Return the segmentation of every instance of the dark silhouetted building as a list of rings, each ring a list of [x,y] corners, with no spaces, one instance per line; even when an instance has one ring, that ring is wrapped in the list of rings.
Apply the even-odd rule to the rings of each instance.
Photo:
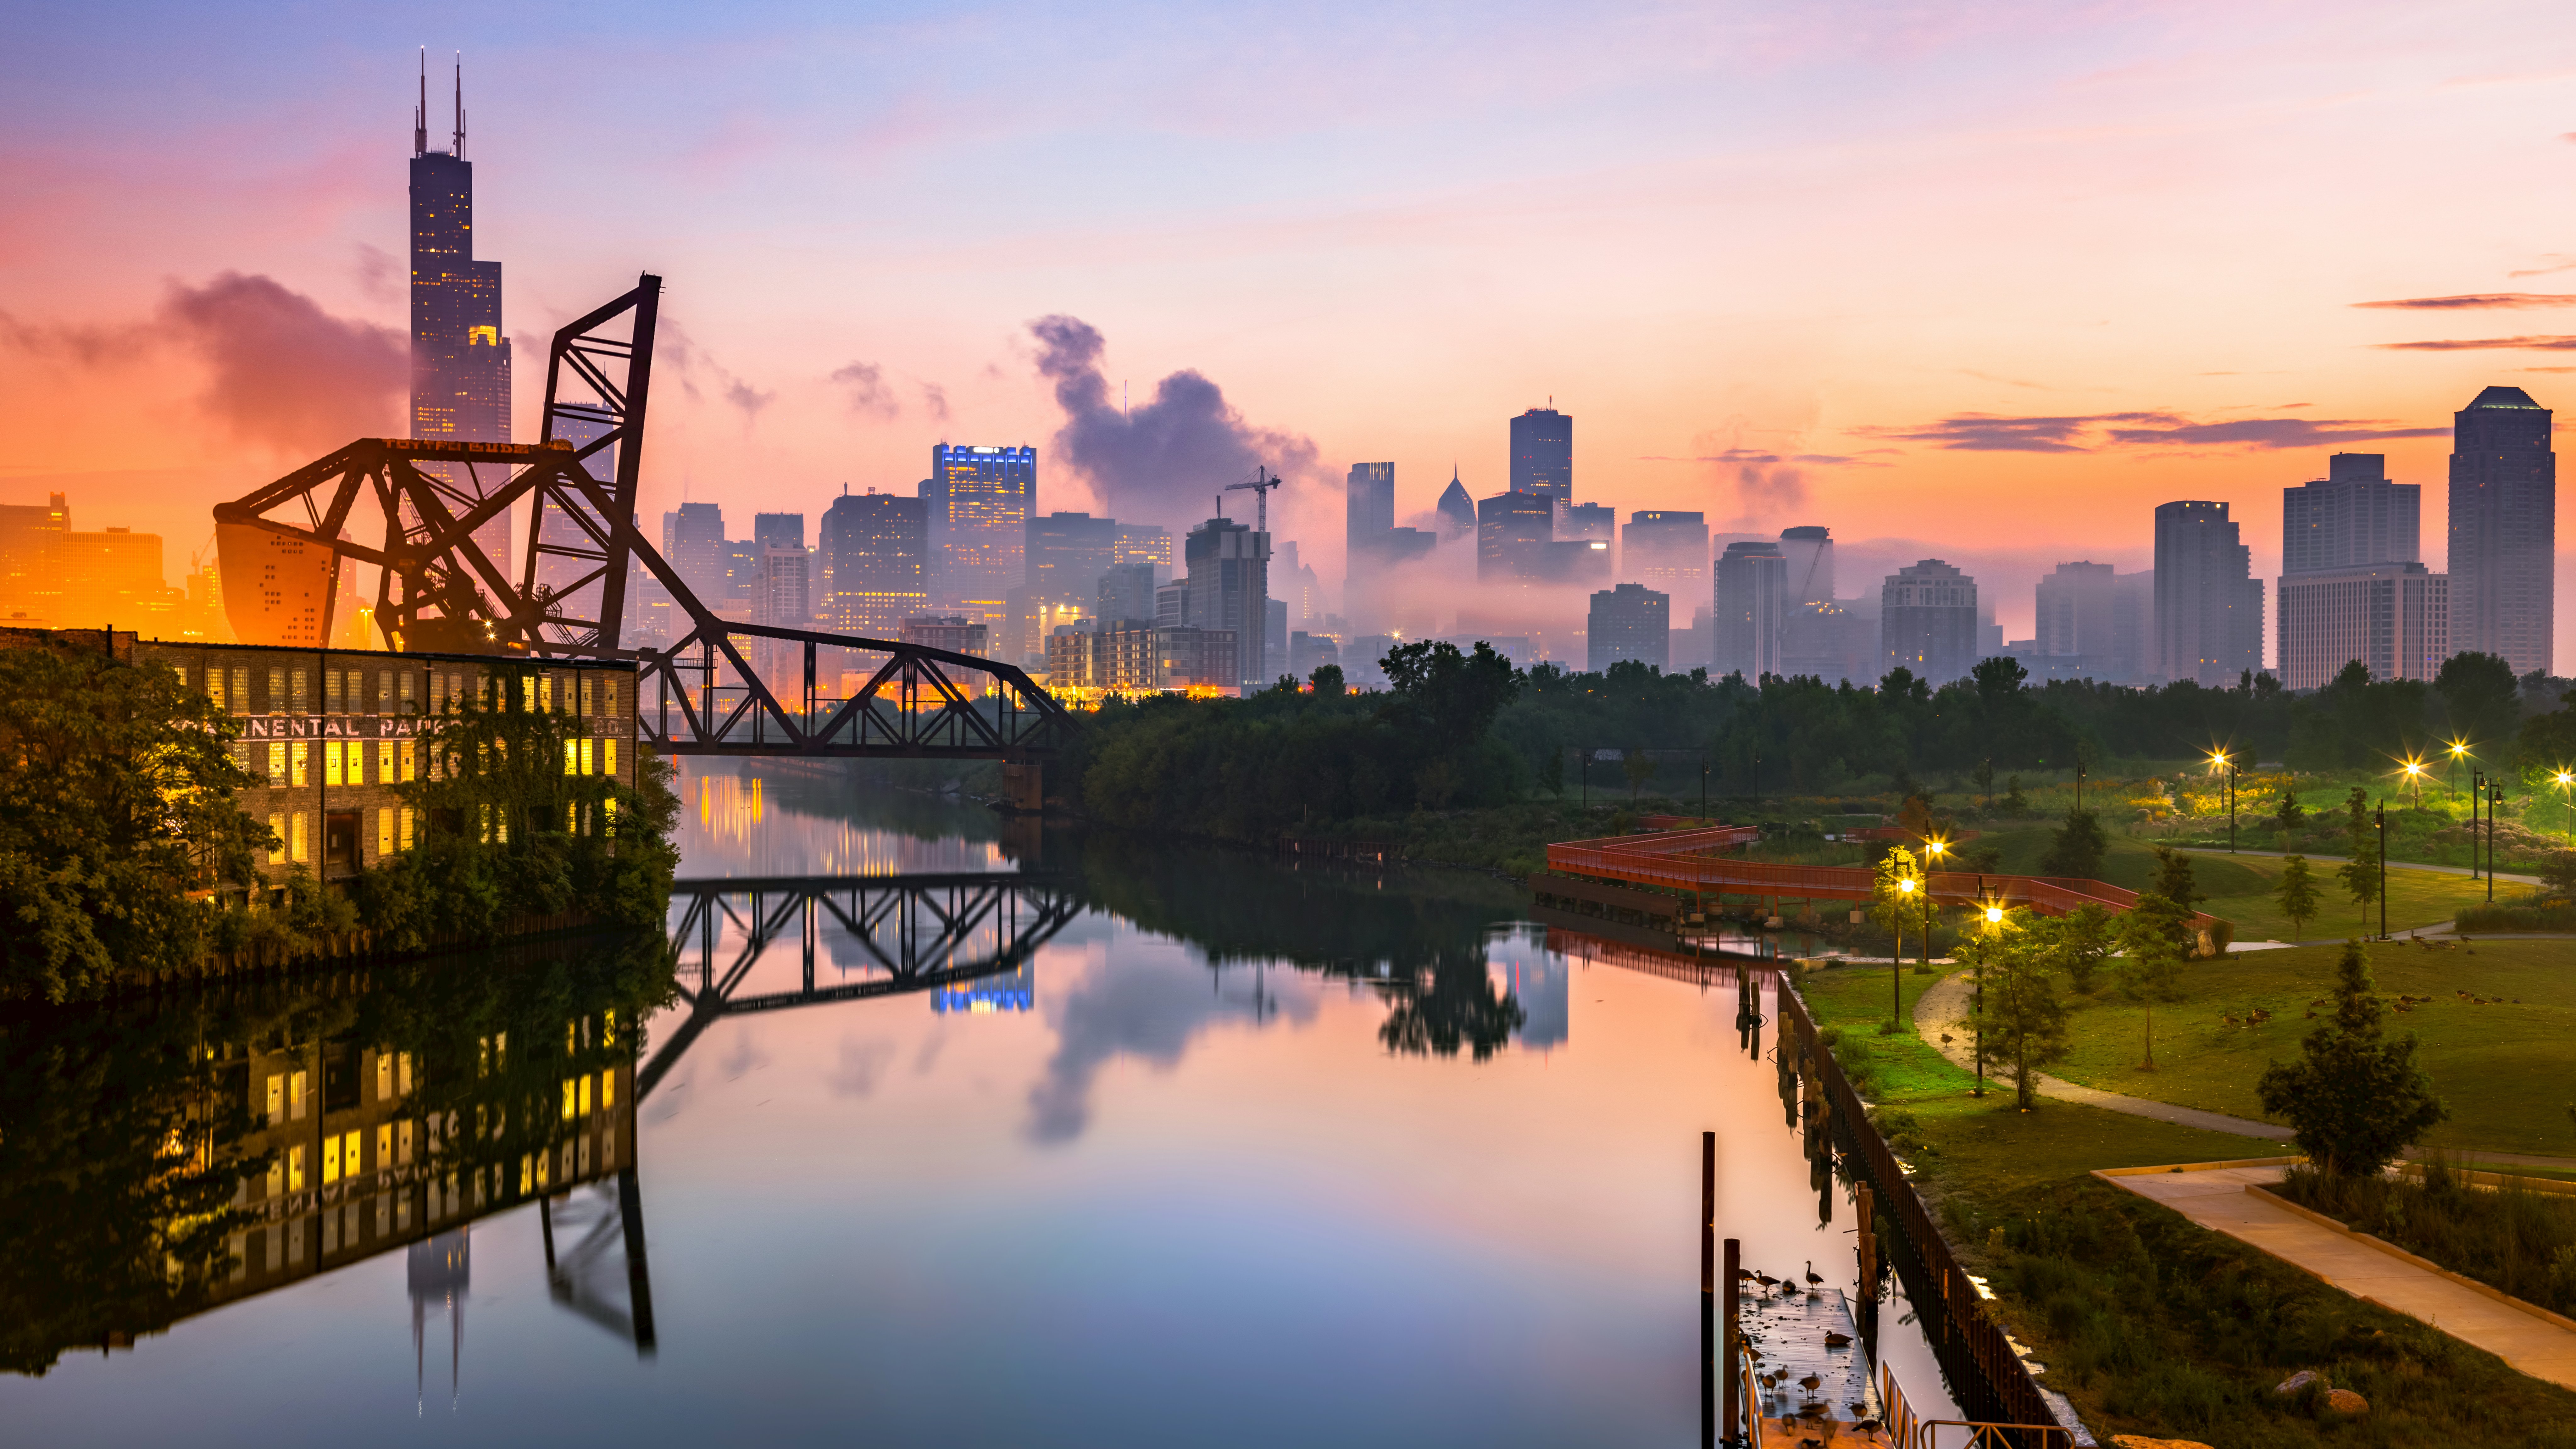
[[[2449,479],[2449,563],[2452,649],[2500,655],[2517,674],[2551,670],[2554,639],[2555,456],[2551,446],[2552,414],[2519,388],[2498,386],[2486,388],[2456,415]]]
[[[460,73],[455,130],[450,151],[431,151],[427,145],[425,88],[415,127],[415,154],[410,162],[409,189],[411,232],[411,436],[420,438],[502,443],[511,439],[511,343],[503,324],[502,263],[475,259],[473,244],[473,166],[466,158]],[[511,567],[509,509],[475,531],[476,544],[507,573]],[[479,496],[478,478],[462,463],[425,463],[420,466],[466,496]]]
[[[1880,630],[1883,670],[1903,667],[1936,687],[1967,675],[1976,662],[1979,616],[1976,581],[1942,560],[1928,558],[1888,576],[1882,584]]]
[[[1026,527],[1035,507],[1035,451],[1033,447],[952,446],[943,442],[933,448],[931,476],[920,487],[929,527],[930,586],[936,607],[968,610],[996,628],[1006,620],[1008,595],[1025,584]]]
[[[1778,544],[1767,542],[1733,542],[1715,562],[1711,673],[1720,676],[1740,673],[1748,682],[1784,672],[1784,626],[1788,612],[1788,562]]]
[[[1698,600],[1707,594],[1710,562],[1710,537],[1704,513],[1650,510],[1633,511],[1625,527],[1619,575],[1681,599]]]
[[[821,624],[831,631],[889,640],[898,637],[904,619],[924,613],[928,607],[926,514],[921,499],[873,493],[837,497],[822,517],[819,533]]]
[[[1103,629],[1123,623],[1152,624],[1156,618],[1156,568],[1151,562],[1117,563],[1100,577],[1094,617]]]
[[[1184,541],[1186,576],[1184,624],[1193,628],[1231,634],[1236,667],[1246,672],[1264,667],[1269,610],[1268,589],[1269,536],[1228,518],[1214,517],[1189,532]],[[1247,672],[1224,682],[1204,679],[1204,658],[1190,677],[1204,683],[1242,683],[1255,677]]]
[[[1352,559],[1374,551],[1380,538],[1394,528],[1394,464],[1390,462],[1353,463],[1348,470],[1346,485],[1346,546]]]
[[[2210,501],[2176,501],[2155,509],[2154,638],[2153,679],[2165,682],[2195,680],[2207,687],[2236,687],[2248,671],[2260,671],[2264,588],[2250,574],[2250,550],[2240,542],[2238,525],[2228,519],[2228,504]]]
[[[1601,672],[1614,662],[1631,661],[1648,664],[1660,671],[1669,667],[1670,596],[1637,584],[1619,584],[1613,589],[1592,593],[1587,624],[1587,670]]]
[[[1549,573],[1547,550],[1553,538],[1553,503],[1543,496],[1515,490],[1477,501],[1477,572],[1479,580],[1537,580]]]
[[[1437,500],[1435,508],[1441,539],[1448,540],[1477,537],[1479,530],[1477,506],[1457,476],[1453,466],[1453,479]]]
[[[1509,491],[1555,500],[1572,501],[1571,460],[1572,418],[1551,408],[1531,409],[1510,420],[1510,460]]]

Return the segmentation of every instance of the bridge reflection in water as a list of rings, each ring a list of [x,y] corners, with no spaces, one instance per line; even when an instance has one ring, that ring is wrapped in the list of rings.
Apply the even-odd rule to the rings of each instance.
[[[951,992],[964,985],[1024,975],[1037,952],[1083,909],[1072,878],[1037,872],[964,872],[932,874],[732,878],[676,882],[669,942],[687,1014],[637,1073],[637,1098],[650,1094],[709,1026],[729,1016],[927,991]],[[784,945],[796,971],[790,982],[769,953]]]

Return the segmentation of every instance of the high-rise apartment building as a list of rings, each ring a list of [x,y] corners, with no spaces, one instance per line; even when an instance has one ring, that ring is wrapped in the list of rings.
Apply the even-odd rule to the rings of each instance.
[[[762,548],[760,578],[754,594],[753,622],[776,627],[802,629],[809,627],[809,574],[810,556],[802,547],[772,546]]]
[[[1731,542],[1714,565],[1711,674],[1721,677],[1738,673],[1749,683],[1784,672],[1784,627],[1789,609],[1788,560],[1778,544],[1766,541]]]
[[[878,639],[897,639],[905,619],[927,613],[929,606],[926,515],[922,499],[873,493],[841,496],[825,511],[818,532],[821,585],[821,619],[826,629]]]
[[[2429,573],[2421,562],[2389,562],[2282,575],[2279,586],[2279,678],[2290,689],[2314,689],[2329,684],[2348,663],[2361,662],[2374,680],[2432,680],[2450,651],[2449,577]]]
[[[62,624],[60,586],[52,561],[60,538],[71,530],[66,494],[52,493],[45,505],[0,505],[0,622],[21,614],[20,626]]]
[[[1235,640],[1235,666],[1243,671],[1237,682],[1251,682],[1264,665],[1267,644],[1269,536],[1233,520],[1215,516],[1188,533],[1183,544],[1187,569],[1184,623],[1200,630],[1230,632]]]
[[[940,445],[933,448],[931,476],[920,487],[929,525],[932,594],[936,607],[969,611],[998,629],[1007,620],[1007,595],[1025,583],[1026,527],[1035,502],[1035,448]]]
[[[2085,677],[2108,680],[2122,678],[2113,672],[2120,609],[2116,570],[2112,564],[2079,561],[2060,564],[2036,583],[2033,652],[2053,663],[2038,672],[2047,677]]]
[[[1710,563],[1710,537],[1704,513],[1637,509],[1624,527],[1619,574],[1680,599],[1696,600],[1707,595]]]
[[[1030,518],[1026,524],[1024,554],[1025,586],[1035,595],[1054,601],[1087,603],[1096,596],[1099,580],[1116,562],[1119,527],[1114,519],[1093,517],[1081,512],[1060,512]]]
[[[411,436],[419,438],[506,443],[511,437],[511,343],[503,323],[502,263],[475,259],[473,241],[473,170],[466,151],[460,68],[451,149],[432,152],[427,144],[425,73],[415,124],[415,153],[409,167],[410,226]],[[507,511],[475,531],[475,542],[496,565],[510,572],[510,525]],[[477,494],[477,477],[462,463],[428,463],[420,466],[469,496]]]
[[[1120,524],[1115,531],[1113,565],[1145,563],[1159,566],[1161,577],[1168,578],[1175,565],[1172,535],[1163,525]]]
[[[1572,417],[1551,408],[1533,408],[1510,420],[1510,458],[1509,491],[1553,499],[1573,499],[1571,476]]]
[[[2283,490],[2282,572],[2288,574],[2420,559],[2420,485],[2394,483],[2386,477],[2384,454],[2336,453],[2329,458],[2329,477]]]
[[[790,627],[803,627],[812,617],[812,567],[810,562],[797,564],[793,570],[801,596],[791,599],[776,593],[785,574],[785,565],[773,561],[772,555],[788,550],[804,558],[804,516],[800,513],[755,513],[752,544],[760,562],[756,618]],[[792,625],[785,623],[790,618],[800,621]]]
[[[1888,576],[1882,584],[1880,629],[1883,669],[1903,667],[1936,687],[1967,676],[1976,662],[1979,614],[1976,580],[1942,560],[1928,558]]]
[[[2518,387],[2486,387],[2456,418],[2449,477],[2449,563],[2452,649],[2500,655],[2517,674],[2551,669],[2554,643],[2555,456],[2551,446],[2552,413]]]
[[[2247,672],[2261,670],[2264,588],[2250,573],[2250,549],[2240,541],[2239,525],[2229,520],[2226,502],[2178,501],[2159,505],[2154,512],[2155,547],[2152,676],[2165,683],[2192,679],[2207,687],[2236,687]]]
[[[1149,562],[1114,564],[1099,580],[1094,618],[1103,630],[1122,624],[1152,625],[1157,618],[1155,566]]]
[[[1607,669],[1612,663],[1629,661],[1647,664],[1662,672],[1669,667],[1670,599],[1667,594],[1632,582],[1591,594],[1587,625],[1587,670],[1598,673]]]

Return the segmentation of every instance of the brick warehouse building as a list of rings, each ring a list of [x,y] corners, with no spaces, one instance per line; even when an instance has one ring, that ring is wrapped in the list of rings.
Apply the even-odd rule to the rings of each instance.
[[[414,841],[422,825],[390,786],[431,776],[418,740],[423,724],[516,678],[522,707],[578,719],[565,761],[567,773],[606,776],[631,789],[636,778],[634,665],[621,661],[548,661],[520,656],[402,653],[138,640],[132,633],[103,631],[0,629],[0,647],[53,647],[90,653],[111,647],[119,660],[175,670],[183,684],[204,694],[244,727],[233,748],[235,761],[267,782],[241,790],[240,808],[275,831],[278,844],[259,862],[263,877],[280,882],[299,864],[325,879],[349,878]]]

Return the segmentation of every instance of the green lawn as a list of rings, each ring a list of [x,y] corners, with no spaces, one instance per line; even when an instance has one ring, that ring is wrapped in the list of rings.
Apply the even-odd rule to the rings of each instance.
[[[2271,898],[2284,865],[2278,858],[2193,850],[2184,852],[2192,859],[2196,886],[2209,897],[2199,908],[2235,923],[2237,941],[2294,940],[2291,924]],[[2387,918],[2392,931],[2449,922],[2460,908],[2487,898],[2483,880],[2392,865],[2387,872],[2389,900]],[[2364,928],[2358,910],[2333,877],[2337,864],[2311,861],[2326,913],[2303,926],[2307,940]],[[2115,835],[2106,854],[2102,879],[2135,891],[2150,883],[2157,864],[2150,844]],[[2003,871],[2022,874],[2039,873],[2039,860],[2048,848],[2050,831],[2033,829],[1996,833],[1975,843],[2001,850]],[[2375,933],[2380,914],[2373,906],[2366,929]]]
[[[2431,1001],[2388,1017],[2393,1028],[2418,1035],[2420,1061],[2451,1108],[2452,1119],[2434,1132],[2428,1145],[2576,1156],[2576,1133],[2560,1104],[2576,1097],[2576,955],[2576,941],[2483,941],[2445,951],[2392,942],[2371,948],[2374,979],[2383,996],[2431,997]],[[2312,1001],[2326,994],[2341,947],[2312,946],[2238,954],[2184,968],[2182,1001],[2153,1005],[2156,1071],[2140,1070],[2149,1007],[2112,996],[2078,1001],[2071,1017],[2072,1052],[2053,1072],[2084,1085],[2246,1117],[2261,1117],[2255,1084],[2267,1063],[2297,1056]],[[2228,1025],[2224,1015],[2244,1021],[2258,1007],[2274,1017],[2261,1026]],[[2463,990],[2493,1003],[2476,1005],[2456,994]]]

